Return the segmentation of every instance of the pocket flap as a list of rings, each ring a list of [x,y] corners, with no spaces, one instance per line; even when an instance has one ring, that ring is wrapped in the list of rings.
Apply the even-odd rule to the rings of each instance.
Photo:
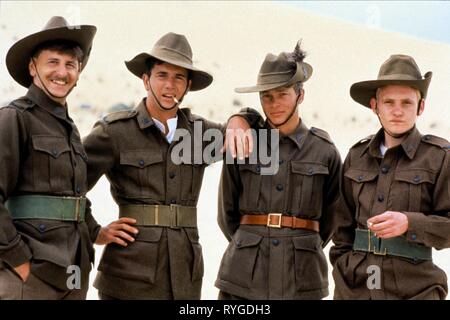
[[[120,164],[124,165],[128,165],[141,168],[148,166],[152,164],[159,163],[163,161],[162,154],[157,152],[152,152],[141,150],[142,151],[124,151],[120,153]]]
[[[199,241],[199,237],[198,230],[197,228],[184,228],[184,229],[186,233],[188,238],[189,238],[190,242],[195,244],[196,242],[198,245]]]
[[[159,242],[162,234],[163,228],[157,227],[139,227],[139,231],[135,238],[137,241],[148,242]]]
[[[327,166],[320,163],[305,162],[297,161],[292,161],[291,164],[291,168],[293,173],[312,176],[310,175],[316,175],[321,174],[326,175],[330,174]]]
[[[252,172],[256,174],[260,174],[261,170],[261,165],[257,164],[241,164],[238,166],[240,171],[248,171]]]
[[[234,243],[237,248],[241,248],[250,247],[258,245],[261,241],[262,240],[262,236],[252,233],[241,230],[238,230],[235,234],[232,239]]]
[[[354,169],[350,168],[345,173],[345,177],[346,177],[356,182],[361,183],[371,181],[375,179],[378,175],[378,172],[374,171],[366,171],[358,169]]]
[[[315,235],[311,236],[306,236],[296,237],[292,238],[293,244],[296,250],[304,250],[309,251],[316,252],[320,250],[322,245],[322,241],[319,235]]]
[[[62,153],[70,151],[68,143],[65,137],[56,136],[52,136],[34,135],[32,138],[32,145],[35,150],[47,153],[54,158],[58,158]]]
[[[403,181],[412,184],[418,184],[427,182],[430,183],[434,184],[436,179],[436,173],[431,172],[427,170],[419,169],[415,169],[411,170],[400,170],[395,172],[395,180],[399,181]]]
[[[70,226],[70,222],[61,221],[57,220],[53,220],[33,219],[24,219],[22,220],[16,220],[15,224],[16,223],[23,223],[32,227],[41,233],[49,232],[50,231],[61,228],[66,228]]]

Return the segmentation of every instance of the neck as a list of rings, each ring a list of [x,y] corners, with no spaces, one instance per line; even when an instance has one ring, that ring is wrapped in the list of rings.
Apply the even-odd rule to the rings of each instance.
[[[46,87],[42,85],[39,81],[34,81],[33,84],[45,93],[46,96],[51,100],[59,104],[63,107],[66,107],[66,97],[57,97],[53,95],[48,91]]]
[[[178,107],[175,108],[171,110],[163,110],[157,106],[155,102],[153,101],[151,97],[150,97],[146,99],[146,106],[147,110],[151,117],[156,119],[164,125],[166,133],[168,131],[167,119],[175,118],[178,110]]]
[[[294,132],[297,128],[300,123],[300,119],[299,119],[298,115],[293,115],[289,121],[282,125],[278,127],[274,126],[269,120],[269,125],[273,128],[275,128],[279,130],[282,135],[288,135]]]
[[[399,145],[404,141],[406,137],[395,138],[391,136],[385,132],[384,135],[384,143],[385,145],[388,149],[391,148],[395,147]]]

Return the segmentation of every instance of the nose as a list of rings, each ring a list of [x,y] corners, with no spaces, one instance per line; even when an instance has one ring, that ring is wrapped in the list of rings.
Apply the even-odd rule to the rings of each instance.
[[[55,75],[62,78],[67,76],[68,72],[68,71],[65,65],[63,64],[59,64],[55,69]]]
[[[403,110],[401,104],[396,104],[394,107],[393,111],[393,115],[396,116],[401,116],[403,114]]]
[[[168,77],[167,80],[166,80],[164,85],[166,89],[171,89],[175,88],[175,78],[173,77]]]

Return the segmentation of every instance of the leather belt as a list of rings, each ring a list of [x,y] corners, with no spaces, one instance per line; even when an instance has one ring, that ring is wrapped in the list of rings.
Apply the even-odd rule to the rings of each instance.
[[[312,220],[299,218],[291,216],[283,215],[280,213],[272,213],[268,214],[251,214],[243,215],[240,220],[240,224],[259,225],[264,225],[268,227],[275,228],[289,227],[295,229],[306,229],[314,231],[319,233],[319,222]]]
[[[197,227],[197,207],[192,207],[176,205],[137,205],[131,204],[133,205],[123,205],[119,206],[119,216],[132,218],[137,220],[137,225],[148,226],[156,226],[176,228],[187,227]]]

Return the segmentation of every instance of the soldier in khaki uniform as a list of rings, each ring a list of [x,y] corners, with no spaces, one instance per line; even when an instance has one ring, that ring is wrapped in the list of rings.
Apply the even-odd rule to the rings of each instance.
[[[185,36],[169,33],[158,40],[150,53],[142,53],[126,63],[127,68],[142,81],[148,94],[134,110],[112,113],[97,123],[92,132],[83,140],[88,156],[88,184],[91,189],[104,173],[110,182],[112,195],[119,207],[120,221],[133,227],[123,236],[124,242],[108,245],[105,249],[99,265],[98,272],[94,285],[99,291],[100,299],[200,299],[203,273],[203,260],[197,225],[197,204],[205,168],[208,163],[201,159],[192,159],[200,155],[194,152],[191,159],[184,157],[182,163],[176,163],[173,154],[179,143],[173,136],[181,132],[184,139],[192,139],[190,145],[199,144],[201,154],[207,145],[201,140],[205,131],[212,128],[224,130],[223,126],[206,120],[191,113],[189,109],[180,109],[179,104],[188,91],[196,91],[206,88],[213,80],[211,75],[193,66],[191,48]],[[253,117],[244,109],[240,114],[254,122],[261,118],[255,111]],[[245,129],[249,126],[239,116],[233,119]],[[195,136],[197,125],[201,125],[200,136]]]
[[[229,243],[223,257],[215,285],[220,289],[219,299],[320,299],[328,295],[327,263],[323,248],[332,236],[334,211],[338,196],[339,175],[341,159],[337,149],[326,132],[313,126],[310,130],[299,116],[298,107],[304,99],[303,83],[309,79],[313,68],[303,60],[305,55],[298,42],[294,53],[268,54],[260,69],[256,86],[236,89],[238,93],[259,92],[262,107],[267,118],[261,129],[265,130],[278,129],[280,134],[279,141],[279,170],[270,174],[261,174],[265,168],[259,157],[255,163],[233,164],[223,165],[219,194],[218,222]],[[260,130],[258,139],[262,139]],[[267,144],[274,142],[270,139]]]
[[[393,55],[381,66],[377,80],[354,83],[349,92],[355,101],[372,110],[378,117],[382,127],[376,134],[360,141],[351,148],[344,163],[341,188],[342,200],[338,212],[338,226],[332,241],[336,244],[330,251],[330,259],[334,266],[333,275],[335,282],[335,299],[445,299],[447,292],[447,279],[445,273],[432,262],[432,248],[441,249],[450,247],[450,143],[445,139],[431,135],[422,135],[416,127],[416,120],[424,111],[427,92],[432,75],[429,71],[423,78],[414,58],[404,55]]]
[[[66,98],[75,86],[80,73],[86,65],[97,28],[89,25],[71,26],[61,17],[52,17],[43,30],[17,41],[9,50],[6,59],[7,68],[14,80],[29,90],[25,96],[13,101],[0,111],[0,299],[85,299],[88,288],[88,277],[94,257],[93,243],[101,228],[85,210],[87,186],[86,167],[87,158],[76,126],[69,115]],[[78,272],[70,266],[79,266]]]

